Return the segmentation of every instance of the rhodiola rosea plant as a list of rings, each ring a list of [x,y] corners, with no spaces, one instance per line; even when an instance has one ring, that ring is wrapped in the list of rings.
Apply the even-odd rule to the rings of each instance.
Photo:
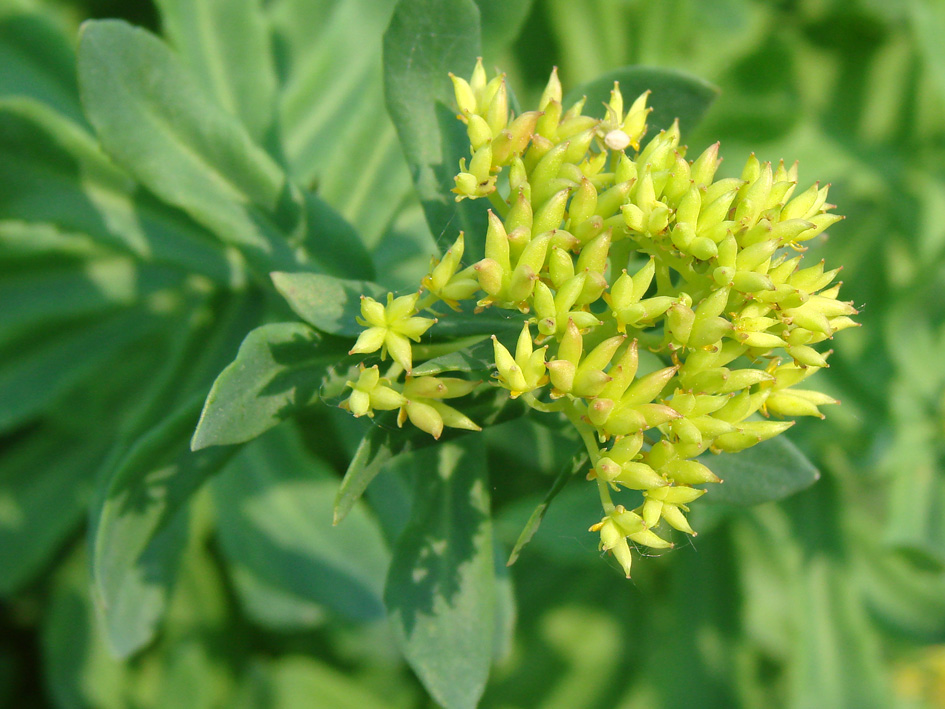
[[[46,42],[53,60],[27,65],[35,78],[2,98],[2,241],[10,271],[23,269],[1,343],[9,363],[2,415],[16,499],[58,500],[52,511],[35,504],[4,541],[4,592],[19,592],[62,550],[43,638],[61,704],[261,703],[297,680],[314,693],[336,691],[370,704],[396,683],[392,704],[420,696],[387,653],[388,633],[432,699],[448,707],[477,704],[494,664],[513,644],[516,596],[506,562],[532,563],[528,541],[570,544],[608,573],[598,593],[646,608],[663,602],[646,579],[693,562],[686,535],[712,528],[690,525],[686,512],[712,499],[746,505],[779,499],[814,483],[816,470],[781,434],[796,416],[815,415],[834,400],[800,382],[829,363],[826,340],[852,323],[853,306],[839,298],[833,265],[802,254],[833,221],[825,187],[806,184],[796,166],[750,160],[728,177],[717,175],[719,146],[686,149],[686,138],[716,94],[712,86],[685,74],[630,66],[565,93],[555,74],[530,111],[503,79],[476,62],[510,20],[489,3],[404,0],[377,13],[358,3],[323,14],[319,3],[182,3],[160,2],[165,39],[118,21],[90,21],[80,33],[75,67],[69,45],[36,15],[10,15],[5,36]],[[557,538],[542,523],[568,495],[602,507]],[[365,22],[386,33],[372,54],[328,30]],[[330,668],[386,664],[394,669],[355,682]],[[545,500],[532,512],[493,521],[541,487]],[[687,546],[657,559],[630,562],[674,543]],[[84,543],[71,536],[89,513]],[[56,279],[55,299],[38,297]],[[293,632],[316,638],[294,645]],[[328,27],[312,44],[311,27]]]

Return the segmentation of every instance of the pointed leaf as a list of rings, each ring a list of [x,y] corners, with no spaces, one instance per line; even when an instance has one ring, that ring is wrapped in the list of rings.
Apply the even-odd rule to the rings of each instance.
[[[67,536],[79,525],[92,491],[94,474],[107,452],[109,441],[101,437],[89,438],[68,434],[50,427],[42,427],[17,444],[7,446],[0,461],[0,566],[0,595],[10,594],[27,582],[46,564]]]
[[[483,335],[477,343],[459,350],[430,359],[413,368],[413,376],[420,376],[437,375],[446,372],[459,372],[483,374],[489,372],[494,365],[494,348],[492,342]]]
[[[366,620],[379,617],[384,613],[381,598],[389,556],[376,523],[366,515],[363,507],[356,508],[341,527],[332,527],[331,509],[337,478],[324,463],[312,457],[302,446],[297,433],[290,424],[270,432],[243,450],[222,475],[213,482],[213,493],[219,519],[218,528],[224,551],[229,559],[270,587],[302,601],[318,603],[349,619]]]
[[[708,466],[716,475],[724,480],[722,484],[709,486],[704,502],[708,501],[748,506],[781,499],[794,494],[810,486],[819,479],[820,473],[797,447],[781,435],[734,454],[704,455],[698,460]]]
[[[471,73],[480,50],[479,10],[473,0],[400,0],[384,38],[384,78],[387,107],[398,133],[432,234],[451,243],[460,229],[466,233],[468,254],[473,257],[483,252],[486,226],[487,200],[466,200],[458,204],[452,191],[460,157],[468,157],[469,145],[465,127],[456,117],[455,101],[449,72],[465,77]]]
[[[506,565],[511,566],[516,562],[523,548],[531,541],[538,529],[551,503],[572,478],[587,465],[588,459],[587,453],[582,451],[577,453],[562,471],[558,475],[543,501],[535,508],[518,538],[510,554]]]
[[[475,0],[481,14],[482,36],[484,56],[488,58],[497,54],[516,38],[528,16],[534,0],[503,0],[499,2],[492,0]]]
[[[328,369],[342,358],[347,348],[329,340],[302,323],[272,323],[255,329],[246,336],[234,361],[221,372],[214,383],[205,403],[192,443],[193,451],[213,445],[224,445],[246,442],[260,435],[297,411],[316,402]]]
[[[80,384],[88,376],[101,369],[106,369],[115,358],[127,356],[137,343],[164,326],[166,322],[141,307],[136,307],[112,314],[92,323],[80,321],[68,326],[59,326],[49,331],[27,331],[18,337],[10,338],[0,346],[0,430],[7,430],[41,411],[59,396]]]
[[[161,12],[163,33],[171,40],[203,87],[232,115],[240,118],[251,136],[262,145],[272,124],[277,80],[269,33],[258,0],[159,0],[157,4]]]
[[[450,443],[431,448],[416,457],[416,495],[410,523],[396,545],[385,594],[389,617],[408,661],[435,700],[448,709],[475,708],[483,691],[492,661],[495,626],[495,580],[488,484],[483,447]]]
[[[274,285],[296,314],[319,330],[331,334],[355,337],[364,329],[354,319],[360,315],[360,299],[362,295],[381,298],[382,292],[378,285],[363,281],[344,280],[321,274],[277,272],[271,274]]]
[[[275,162],[253,142],[239,121],[214,103],[159,38],[118,20],[86,22],[81,31],[78,64],[83,103],[105,149],[140,181],[167,203],[181,208],[225,242],[236,245],[259,270],[265,272],[299,263],[287,240],[305,226],[301,200]]]
[[[198,395],[139,440],[124,457],[116,461],[100,488],[98,499],[93,505],[92,553],[93,597],[112,651],[118,656],[127,657],[151,641],[163,613],[186,540],[188,515],[186,502],[205,480],[224,466],[236,451],[237,447],[215,447],[194,453],[189,450],[189,442],[204,396]]]
[[[392,420],[386,416],[381,419],[381,423],[370,428],[363,438],[347,470],[335,497],[333,519],[333,524],[337,525],[343,520],[367,488],[370,483],[381,471],[388,462],[398,454],[411,450],[413,446],[411,436],[416,431],[396,429],[391,426]]]
[[[577,86],[564,97],[563,105],[568,107],[583,96],[587,96],[586,109],[591,115],[603,116],[604,110],[602,103],[608,102],[614,81],[619,81],[626,106],[647,89],[653,91],[647,103],[654,109],[648,118],[651,136],[658,128],[668,128],[677,117],[680,122],[680,128],[684,134],[695,127],[719,93],[719,89],[710,83],[682,71],[638,66],[628,66],[608,72],[590,82]]]
[[[103,247],[134,255],[143,260],[173,265],[187,272],[200,273],[219,283],[230,284],[241,277],[212,235],[179,211],[161,204],[145,192],[104,154],[93,136],[46,106],[30,99],[11,98],[0,100],[0,205],[5,219],[47,224],[63,231],[85,234]],[[5,231],[12,229],[17,222],[6,223]]]
[[[75,76],[75,57],[71,40],[43,14],[13,11],[0,17],[0,65],[5,69],[0,74],[0,96],[27,96],[48,105],[78,124],[85,124],[85,119],[82,113]]]

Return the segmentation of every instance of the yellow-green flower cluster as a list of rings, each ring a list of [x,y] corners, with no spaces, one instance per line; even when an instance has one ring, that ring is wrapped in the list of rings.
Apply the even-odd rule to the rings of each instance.
[[[762,164],[752,155],[739,178],[717,178],[718,143],[689,161],[676,123],[645,143],[648,91],[627,107],[616,83],[602,120],[584,114],[584,100],[565,108],[557,75],[553,72],[536,111],[511,115],[504,76],[489,79],[479,62],[469,81],[452,76],[460,118],[467,126],[471,152],[455,179],[456,200],[486,197],[491,202],[484,258],[463,269],[463,235],[422,280],[427,293],[421,306],[475,299],[478,306],[511,309],[530,315],[512,350],[493,336],[496,384],[540,411],[562,413],[573,423],[588,449],[605,516],[590,529],[599,532],[601,548],[612,552],[629,577],[631,561],[630,542],[656,549],[672,545],[657,533],[662,523],[691,535],[686,507],[705,492],[697,486],[721,481],[697,457],[706,452],[737,452],[781,433],[794,423],[768,417],[822,416],[820,407],[837,402],[824,394],[795,386],[827,364],[828,353],[815,347],[839,331],[855,325],[853,304],[838,300],[837,270],[825,270],[823,262],[802,269],[803,246],[841,218],[830,213],[826,186],[797,191],[797,166]],[[394,407],[419,427],[438,436],[443,425],[472,429],[476,425],[441,401],[472,390],[454,380],[416,378],[399,385],[364,369],[347,405],[357,415]],[[390,300],[386,309],[367,298],[362,313],[367,328],[352,353],[385,350],[409,375],[412,363],[410,346],[434,321],[417,316],[419,294]],[[640,491],[643,501],[634,511],[613,503],[610,492],[622,488]],[[644,348],[664,358],[664,366],[640,371]]]

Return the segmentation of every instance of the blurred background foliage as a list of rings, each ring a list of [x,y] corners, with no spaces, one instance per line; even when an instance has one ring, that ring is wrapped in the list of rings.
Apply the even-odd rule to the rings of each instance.
[[[844,402],[822,422],[803,422],[790,435],[824,473],[817,485],[783,502],[745,509],[706,504],[692,514],[700,536],[671,553],[637,562],[630,583],[600,558],[586,526],[596,518],[596,498],[578,485],[564,491],[504,586],[518,600],[481,706],[490,707],[945,707],[945,42],[945,4],[934,0],[586,0],[482,1],[485,61],[508,72],[522,106],[535,102],[554,64],[567,88],[628,63],[680,69],[715,83],[722,91],[702,125],[683,139],[696,151],[721,139],[725,171],[736,176],[751,150],[764,160],[801,160],[801,181],[826,180],[845,220],[807,255],[844,267],[844,293],[861,308],[862,328],[843,337],[818,385]],[[432,704],[394,647],[381,600],[390,542],[405,523],[394,511],[418,462],[401,458],[368,490],[369,503],[334,531],[330,526],[330,500],[363,427],[325,406],[247,446],[196,498],[186,519],[190,538],[156,640],[127,639],[145,648],[123,662],[112,658],[89,596],[87,526],[96,477],[167,413],[199,400],[247,331],[279,309],[269,292],[211,247],[206,227],[138,185],[100,153],[78,98],[74,57],[78,23],[89,17],[120,17],[161,33],[186,57],[197,51],[186,26],[174,24],[173,2],[102,0],[2,0],[0,18],[0,705],[12,707],[424,707]],[[267,0],[260,16],[273,36],[276,116],[261,115],[236,94],[212,97],[243,120],[299,183],[312,189],[360,231],[382,285],[398,289],[419,280],[438,241],[427,229],[383,101],[380,42],[394,3],[383,0]],[[497,538],[508,549],[571,449],[548,429],[518,420],[486,432]],[[190,252],[177,250],[174,234],[186,234]]]

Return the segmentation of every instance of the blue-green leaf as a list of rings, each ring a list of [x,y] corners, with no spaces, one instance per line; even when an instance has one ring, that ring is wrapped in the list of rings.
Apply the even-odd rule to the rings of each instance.
[[[587,97],[587,110],[592,115],[603,115],[604,109],[601,104],[607,102],[615,80],[619,82],[625,102],[631,101],[646,90],[653,91],[647,103],[654,109],[648,120],[651,128],[668,128],[677,117],[680,122],[680,128],[684,133],[693,129],[719,93],[719,89],[710,83],[682,71],[638,66],[628,66],[608,72],[590,82],[577,86],[565,96],[564,105],[569,106],[583,96]]]
[[[97,500],[93,505],[92,552],[93,597],[112,651],[121,658],[131,655],[151,640],[164,611],[187,535],[187,503],[194,491],[211,475],[221,469],[236,451],[237,447],[214,447],[194,453],[190,451],[189,442],[204,396],[198,395],[139,440],[126,455],[116,460],[100,486]]]
[[[481,446],[450,443],[431,448],[416,456],[416,494],[410,522],[396,545],[385,592],[387,611],[407,660],[435,700],[448,709],[475,708],[485,686],[493,656],[495,625],[495,578],[489,495],[484,452]]]
[[[299,266],[289,240],[298,237],[305,224],[302,200],[273,159],[254,143],[239,121],[214,103],[168,48],[152,34],[117,20],[86,22],[80,37],[78,67],[83,103],[105,149],[122,165],[164,201],[184,210],[226,242],[237,246],[260,271]]]
[[[532,513],[521,532],[508,558],[507,567],[515,563],[522,550],[531,540],[537,531],[551,503],[577,473],[584,469],[588,461],[587,454],[583,452],[578,452],[559,474],[543,500]]]
[[[379,298],[382,290],[374,284],[363,281],[345,280],[321,274],[276,272],[271,274],[275,287],[286,300],[294,312],[311,325],[326,333],[351,337],[357,336],[363,329],[355,320],[360,314],[360,301],[361,295]]]
[[[409,451],[412,447],[411,437],[409,432],[389,427],[392,422],[385,416],[381,425],[376,425],[369,429],[362,439],[356,452],[337,491],[334,504],[333,524],[339,524],[361,497],[371,482],[382,470],[387,463],[400,453]]]
[[[212,94],[218,104],[242,121],[250,135],[263,145],[272,124],[275,105],[277,79],[268,29],[258,0],[159,0],[157,4],[161,12],[163,32],[171,40],[203,87]]]
[[[86,377],[107,366],[117,357],[125,356],[136,343],[163,326],[164,321],[140,307],[117,312],[92,323],[81,321],[65,326],[59,326],[50,333],[29,331],[0,345],[0,430],[7,430],[40,412],[56,398],[82,382]]]
[[[260,435],[297,411],[316,402],[328,369],[343,357],[347,347],[340,347],[302,323],[274,323],[261,326],[248,334],[242,344],[235,360],[219,374],[207,398],[191,445],[194,451],[213,445],[224,445],[246,442]]]
[[[476,0],[481,16],[483,50],[487,59],[499,53],[511,42],[515,39],[528,16],[534,0]]]
[[[483,374],[489,372],[494,365],[494,346],[487,336],[476,336],[480,340],[472,345],[428,360],[413,368],[413,376],[432,376],[447,372],[459,372]]]
[[[184,271],[202,274],[224,285],[243,277],[212,235],[179,211],[161,204],[139,186],[103,154],[95,139],[84,130],[37,101],[21,98],[0,99],[0,209],[6,222],[2,238],[22,221],[88,236],[103,247],[134,255],[143,260],[172,265]]]
[[[297,434],[291,426],[286,425],[272,431],[245,448],[212,485],[219,521],[218,529],[226,556],[268,586],[303,601],[320,604],[347,618],[362,620],[380,617],[383,613],[382,590],[389,557],[376,523],[367,516],[362,508],[354,508],[343,526],[332,527],[332,503],[338,479],[324,463],[314,458],[302,447]]]
[[[93,486],[94,474],[106,453],[109,441],[103,437],[77,436],[46,426],[38,429],[25,440],[8,447],[0,461],[0,566],[0,595],[8,595],[30,580],[50,558],[65,538],[80,523]]]
[[[84,123],[75,76],[75,58],[70,39],[44,16],[38,13],[17,12],[13,11],[0,17],[0,66],[4,67],[0,75],[0,96],[25,96],[41,101],[78,124]]]
[[[794,494],[808,487],[818,480],[821,474],[798,448],[782,435],[735,454],[722,454],[718,456],[703,455],[700,460],[725,482],[719,485],[711,485],[704,501],[709,501],[748,506],[781,499]]]
[[[448,72],[464,77],[471,73],[480,50],[479,10],[473,0],[400,0],[384,38],[384,77],[387,106],[401,141],[432,235],[450,242],[461,229],[466,233],[467,253],[474,257],[482,252],[486,225],[486,200],[456,202],[452,191],[460,157],[468,157],[469,145],[465,127],[456,117],[455,102]]]

